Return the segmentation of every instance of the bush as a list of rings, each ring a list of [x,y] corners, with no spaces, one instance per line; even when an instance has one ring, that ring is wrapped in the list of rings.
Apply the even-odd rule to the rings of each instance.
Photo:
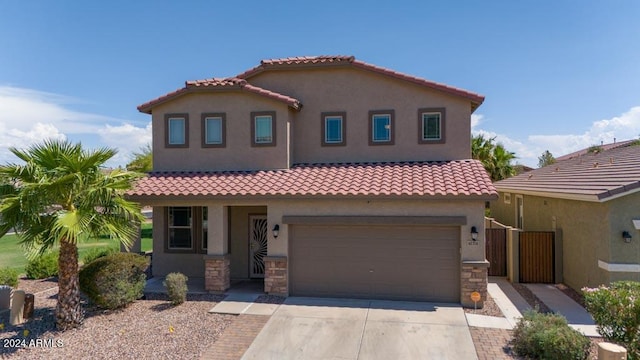
[[[107,256],[114,253],[118,251],[118,249],[114,248],[94,248],[89,250],[84,254],[82,258],[84,266],[95,260],[99,258]]]
[[[569,327],[565,318],[556,314],[544,314],[533,311],[528,311],[524,315],[518,322],[514,330],[513,348],[516,354],[525,358],[542,359],[556,359],[560,360],[569,359],[581,360],[586,359],[589,354],[590,344],[590,340],[579,332]]]
[[[122,253],[118,252],[104,257],[99,258],[83,267],[79,274],[80,288],[89,298],[94,303],[101,308],[110,309],[114,309],[126,306],[142,296],[146,281],[146,276],[144,272],[148,266],[148,262],[146,258],[137,254],[129,253]]]
[[[613,282],[610,287],[601,286],[595,289],[584,288],[583,293],[585,297],[585,304],[588,311],[590,312],[598,326],[597,329],[599,334],[608,341],[613,342],[626,347],[629,359],[640,359],[640,282],[627,281]]]
[[[167,275],[163,284],[166,287],[168,296],[170,300],[173,305],[178,305],[183,303],[186,299],[186,295],[188,290],[187,283],[188,277],[181,273],[171,273]]]
[[[58,275],[58,252],[49,252],[29,260],[25,268],[26,277],[30,279],[43,279]]]
[[[18,277],[19,275],[17,271],[11,268],[5,267],[7,268],[4,268],[0,269],[0,286],[3,285],[7,285],[15,289],[18,285]]]

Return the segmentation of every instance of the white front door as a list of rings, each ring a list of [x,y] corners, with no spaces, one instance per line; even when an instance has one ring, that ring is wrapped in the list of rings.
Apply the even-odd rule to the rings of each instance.
[[[249,272],[251,278],[264,278],[265,272],[265,267],[264,258],[267,254],[267,238],[268,233],[267,220],[267,215],[250,215],[249,244],[249,265],[250,267]]]

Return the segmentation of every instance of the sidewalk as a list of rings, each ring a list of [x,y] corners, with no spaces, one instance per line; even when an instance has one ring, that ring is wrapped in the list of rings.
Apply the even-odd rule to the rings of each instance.
[[[508,329],[513,329],[523,313],[531,308],[524,298],[523,298],[505,278],[489,277],[488,292],[494,300],[505,316],[505,318],[494,317],[474,314],[466,314],[469,326],[485,328]],[[553,285],[545,284],[526,284],[527,287],[544,303],[554,312],[563,315],[567,320],[570,326],[588,336],[593,337],[597,337],[601,336],[597,333],[595,324],[589,313],[572,299],[564,294]]]

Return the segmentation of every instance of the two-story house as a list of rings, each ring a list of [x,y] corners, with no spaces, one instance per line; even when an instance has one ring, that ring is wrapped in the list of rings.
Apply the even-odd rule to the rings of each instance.
[[[487,269],[484,241],[484,203],[498,196],[480,161],[470,160],[470,115],[485,100],[481,95],[365,63],[350,56],[319,56],[268,60],[236,77],[187,81],[184,87],[139,106],[140,112],[152,114],[153,140],[153,172],[138,182],[129,197],[154,207],[153,248],[153,275],[179,271],[191,277],[204,277],[207,290],[224,292],[235,279],[264,278],[265,293],[306,296],[355,297],[457,302],[473,306],[469,296],[474,290],[486,295]]]

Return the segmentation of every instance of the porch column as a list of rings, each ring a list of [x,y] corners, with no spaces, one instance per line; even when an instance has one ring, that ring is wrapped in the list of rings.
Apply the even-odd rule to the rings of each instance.
[[[205,270],[205,289],[209,291],[220,292],[226,291],[230,286],[230,256],[228,252],[228,207],[221,205],[215,205],[213,206],[208,206],[208,217],[207,222],[208,226],[207,255],[204,256]]]
[[[485,260],[483,261],[462,261],[461,282],[461,303],[463,307],[472,308],[476,305],[471,298],[471,294],[477,291],[480,295],[480,301],[477,302],[477,307],[482,308],[487,295],[488,272],[489,262]]]

